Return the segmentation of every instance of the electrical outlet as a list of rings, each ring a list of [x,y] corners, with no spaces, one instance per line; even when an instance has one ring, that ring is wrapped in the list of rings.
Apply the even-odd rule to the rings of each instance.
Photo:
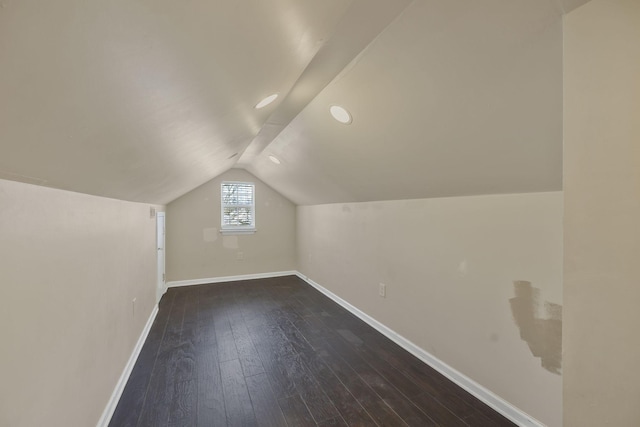
[[[238,253],[237,251],[237,260],[242,260],[244,259],[244,255],[243,252],[239,251]]]
[[[385,298],[386,296],[386,284],[380,283],[379,286],[379,296]]]

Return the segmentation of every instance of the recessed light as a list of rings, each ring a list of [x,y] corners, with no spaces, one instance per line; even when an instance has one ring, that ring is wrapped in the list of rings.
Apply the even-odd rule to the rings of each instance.
[[[346,124],[350,124],[352,121],[352,117],[350,113],[343,107],[335,105],[334,105],[330,107],[330,112],[331,114],[334,118],[335,119],[341,123]]]
[[[282,163],[281,162],[279,159],[272,155],[270,155],[268,156],[270,160],[274,163],[278,165]]]
[[[278,96],[278,93],[276,93],[266,97],[263,99],[257,104],[255,106],[256,109],[260,109],[265,107],[275,101]]]

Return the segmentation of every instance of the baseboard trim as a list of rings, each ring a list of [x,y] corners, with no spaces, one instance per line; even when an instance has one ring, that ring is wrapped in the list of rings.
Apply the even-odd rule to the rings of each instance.
[[[158,313],[158,305],[156,304],[153,309],[128,361],[104,410],[97,424],[97,427],[108,427],[114,412],[138,357],[149,333],[152,325]]]
[[[286,271],[261,273],[242,275],[228,276],[209,278],[185,280],[167,282],[167,288],[197,285],[218,283],[267,278],[295,275],[299,275],[297,271],[293,270],[291,271]]]
[[[492,408],[516,424],[523,427],[545,427],[545,425],[458,371],[378,321],[335,294],[299,272],[295,272],[298,277],[337,303],[412,354],[424,362]]]

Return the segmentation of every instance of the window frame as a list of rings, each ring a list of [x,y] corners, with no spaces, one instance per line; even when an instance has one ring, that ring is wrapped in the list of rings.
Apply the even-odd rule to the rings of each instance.
[[[221,224],[220,232],[223,234],[251,234],[256,232],[256,214],[255,205],[256,199],[255,183],[242,181],[222,181],[220,187],[220,195],[219,199],[220,203],[220,226]],[[225,185],[237,185],[250,186],[252,189],[252,204],[233,204],[225,203],[223,197],[224,193],[223,189]],[[249,207],[251,210],[251,215],[252,223],[248,225],[230,225],[224,223],[224,210],[229,207]]]

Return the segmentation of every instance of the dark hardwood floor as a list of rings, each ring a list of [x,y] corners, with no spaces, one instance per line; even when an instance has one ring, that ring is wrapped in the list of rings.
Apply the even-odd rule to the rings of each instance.
[[[161,300],[158,314],[110,423],[112,427],[135,426],[155,427],[170,426],[275,426],[513,426],[513,424],[295,276],[169,289]]]

